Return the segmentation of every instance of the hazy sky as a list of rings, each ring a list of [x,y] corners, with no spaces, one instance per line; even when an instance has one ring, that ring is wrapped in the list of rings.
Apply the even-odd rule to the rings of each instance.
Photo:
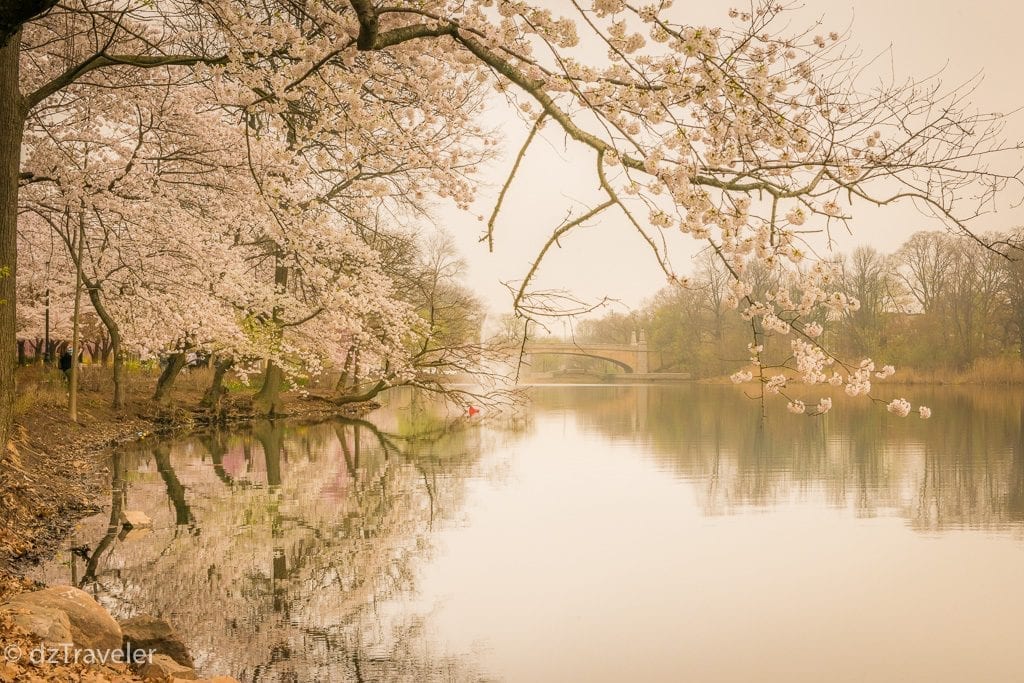
[[[951,85],[982,71],[985,78],[973,99],[980,110],[1009,112],[1024,105],[1024,81],[1021,76],[1024,9],[1009,0],[982,0],[971,3],[946,0],[808,0],[793,22],[794,30],[823,19],[822,32],[851,30],[850,45],[861,48],[864,61],[892,47],[891,56],[884,57],[898,76],[926,76],[942,70],[942,80]],[[500,282],[521,279],[546,238],[572,208],[578,210],[598,195],[595,186],[592,151],[575,143],[567,143],[557,127],[550,124],[529,151],[499,219],[493,255],[478,240],[486,226],[475,215],[488,216],[513,159],[527,133],[528,126],[500,107],[487,115],[506,133],[504,158],[492,164],[483,175],[486,185],[471,215],[443,208],[438,219],[455,237],[470,265],[468,282],[496,313],[510,309],[510,296]],[[537,285],[567,289],[594,301],[606,295],[621,300],[624,306],[635,307],[664,284],[664,277],[646,246],[621,214],[610,212],[590,227],[572,232],[545,260]],[[854,204],[854,236],[843,237],[844,246],[865,243],[891,251],[916,229],[935,226],[911,209],[878,211]],[[737,1],[676,2],[685,9],[687,21],[712,25],[725,23],[728,7],[746,5]],[[689,260],[699,246],[689,240],[674,245],[670,258],[677,273],[690,272]],[[978,227],[984,230],[1005,229],[1024,222],[1020,211],[1001,210]],[[1013,139],[1024,138],[1024,115],[1018,113],[1006,130]],[[572,15],[567,0],[551,0],[547,4],[558,13]]]

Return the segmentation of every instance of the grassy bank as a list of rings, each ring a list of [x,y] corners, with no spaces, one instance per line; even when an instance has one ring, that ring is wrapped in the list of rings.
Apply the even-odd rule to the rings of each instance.
[[[1024,385],[1024,361],[1014,358],[979,359],[967,369],[922,369],[898,367],[896,375],[888,380],[887,383],[910,384],[991,385]]]

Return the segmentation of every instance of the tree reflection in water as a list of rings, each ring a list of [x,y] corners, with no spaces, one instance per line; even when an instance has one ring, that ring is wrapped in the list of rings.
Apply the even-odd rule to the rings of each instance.
[[[741,506],[769,506],[822,494],[831,505],[851,507],[861,517],[896,512],[917,529],[935,531],[950,527],[1021,528],[1024,514],[1024,392],[1018,389],[914,387],[905,391],[934,409],[934,419],[898,418],[865,401],[834,397],[838,409],[822,418],[788,416],[780,402],[766,404],[768,417],[762,420],[761,405],[732,386],[688,385],[672,386],[536,387],[532,395],[534,409],[568,411],[580,422],[583,430],[616,439],[642,443],[661,464],[700,486],[702,503],[707,514],[725,514]]]
[[[169,618],[186,638],[201,671],[229,672],[250,681],[478,679],[471,663],[434,651],[420,614],[399,607],[409,600],[416,582],[415,563],[431,554],[430,529],[458,509],[464,483],[481,453],[500,431],[483,432],[419,404],[383,417],[386,429],[364,420],[343,420],[311,425],[266,421],[232,432],[210,432],[177,441],[150,443],[116,454],[113,461],[112,513],[80,532],[75,542],[95,541],[83,573],[74,565],[72,579],[104,602],[119,618],[145,612]],[[142,509],[154,520],[154,529],[117,540],[122,509]]]
[[[623,457],[653,459],[667,476],[691,482],[705,515],[721,515],[806,501],[846,508],[859,516],[898,515],[916,530],[932,533],[963,526],[1024,535],[1024,394],[1018,391],[914,388],[915,399],[934,407],[932,421],[896,418],[862,401],[836,399],[838,409],[821,420],[790,416],[771,403],[764,421],[760,406],[733,387],[689,386],[540,387],[532,389],[534,425],[522,421],[470,427],[417,402],[374,414],[373,421],[341,420],[313,425],[270,422],[122,451],[112,459],[112,513],[87,521],[75,542],[91,545],[88,561],[73,564],[72,577],[122,618],[141,612],[167,617],[180,629],[204,672],[229,672],[247,681],[378,680],[478,680],[481,675],[471,655],[452,655],[426,628],[434,606],[416,594],[419,571],[433,555],[434,534],[460,512],[469,479],[481,476],[481,455],[494,451],[496,461],[513,459],[510,440],[542,431],[539,420],[571,419],[581,434],[624,444]],[[123,509],[142,509],[155,521],[154,531],[124,536],[116,523]],[[571,444],[555,433],[533,456],[556,458],[568,448],[586,448],[586,439]],[[67,580],[67,562],[49,568],[48,581]]]

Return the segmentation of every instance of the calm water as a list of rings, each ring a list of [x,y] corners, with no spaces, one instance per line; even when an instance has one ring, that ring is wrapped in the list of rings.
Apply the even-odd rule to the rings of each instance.
[[[155,530],[119,537],[109,532],[107,514],[83,522],[74,542],[93,548],[90,563],[66,553],[43,571],[47,580],[80,583],[121,617],[141,612],[166,616],[180,629],[204,673],[230,673],[245,681],[509,680],[514,681],[1021,681],[1020,622],[1024,609],[1024,394],[1008,391],[913,390],[910,394],[934,407],[933,420],[898,419],[865,404],[840,402],[826,419],[794,418],[774,406],[763,424],[759,407],[731,387],[617,387],[536,387],[532,407],[522,418],[496,419],[468,427],[445,423],[445,415],[408,397],[364,423],[279,424],[145,445],[115,456],[113,509],[142,509],[154,520]]]

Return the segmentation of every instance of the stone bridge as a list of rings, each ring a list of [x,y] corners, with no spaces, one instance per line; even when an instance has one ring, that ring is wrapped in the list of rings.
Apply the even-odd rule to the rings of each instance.
[[[540,355],[563,355],[596,358],[610,362],[622,368],[628,373],[648,374],[650,366],[648,348],[644,332],[642,330],[638,340],[634,333],[631,344],[617,344],[549,341],[529,341],[523,350],[525,355],[529,357]]]

